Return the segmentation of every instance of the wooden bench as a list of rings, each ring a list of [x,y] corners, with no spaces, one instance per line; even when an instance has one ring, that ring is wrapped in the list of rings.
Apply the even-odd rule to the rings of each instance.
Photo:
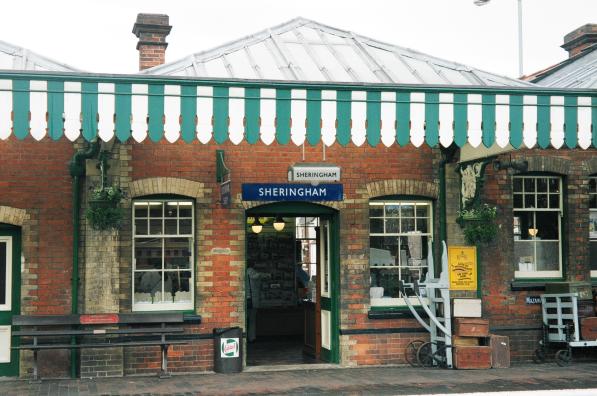
[[[12,347],[12,349],[27,350],[33,350],[33,381],[38,381],[38,354],[39,350],[62,349],[69,349],[147,346],[161,346],[161,364],[160,377],[168,377],[168,349],[170,345],[188,344],[188,340],[167,340],[168,335],[183,333],[184,329],[180,327],[186,319],[182,313],[124,313],[122,314],[102,314],[13,316],[12,324],[19,327],[11,334],[21,337],[21,345]],[[200,323],[201,317],[193,316],[193,323]],[[23,343],[24,339],[30,342]]]

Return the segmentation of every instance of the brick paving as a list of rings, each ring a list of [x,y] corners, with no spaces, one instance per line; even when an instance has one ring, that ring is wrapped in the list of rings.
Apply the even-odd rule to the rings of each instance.
[[[40,383],[34,384],[24,380],[0,381],[0,395],[204,395],[259,395],[263,394],[288,395],[391,395],[518,390],[565,389],[576,389],[597,388],[597,363],[576,363],[566,368],[561,368],[552,363],[541,365],[524,365],[506,369],[496,369],[479,371],[407,368],[403,367],[306,369],[286,371],[250,371],[237,374],[217,374],[209,373],[190,375],[178,375],[165,379],[154,377],[128,377],[74,380],[44,380]]]

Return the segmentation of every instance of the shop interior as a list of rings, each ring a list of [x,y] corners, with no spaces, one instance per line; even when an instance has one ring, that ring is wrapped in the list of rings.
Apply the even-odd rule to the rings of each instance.
[[[319,362],[319,347],[317,326],[318,294],[318,247],[319,217],[261,217],[248,215],[247,220],[247,268],[245,280],[247,304],[247,366],[306,364]]]

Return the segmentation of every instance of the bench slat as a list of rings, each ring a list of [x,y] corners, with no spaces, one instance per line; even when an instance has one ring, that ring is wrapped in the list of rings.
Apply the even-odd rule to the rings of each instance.
[[[85,330],[73,330],[69,329],[61,330],[21,330],[12,332],[12,335],[17,336],[28,337],[37,336],[41,337],[46,336],[54,336],[87,335],[92,335],[129,334],[161,334],[180,333],[184,332],[184,328],[172,327],[161,328],[157,327],[153,327],[151,328],[142,328],[120,329],[107,329]]]
[[[71,325],[79,325],[82,317],[93,318],[95,314],[83,314],[79,315],[17,315],[12,317],[12,324],[20,326]],[[133,324],[164,323],[184,323],[184,313],[122,313],[120,314],[97,314],[96,317],[111,315],[117,316],[118,322],[113,324]],[[99,325],[103,323],[89,323],[88,325]]]
[[[76,345],[66,344],[56,344],[34,345],[32,344],[16,346],[11,347],[11,349],[27,350],[58,349],[85,348],[96,348],[128,346],[150,346],[173,345],[181,345],[190,343],[190,341],[182,340],[162,341],[144,341],[126,342],[104,343],[74,344]]]

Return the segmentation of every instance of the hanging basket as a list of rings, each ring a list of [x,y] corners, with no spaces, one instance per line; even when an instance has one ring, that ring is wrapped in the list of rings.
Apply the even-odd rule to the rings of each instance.
[[[91,227],[96,230],[117,230],[121,228],[124,217],[123,209],[118,206],[124,197],[124,193],[119,187],[107,187],[107,188],[94,189],[88,202],[88,206],[85,215]]]

